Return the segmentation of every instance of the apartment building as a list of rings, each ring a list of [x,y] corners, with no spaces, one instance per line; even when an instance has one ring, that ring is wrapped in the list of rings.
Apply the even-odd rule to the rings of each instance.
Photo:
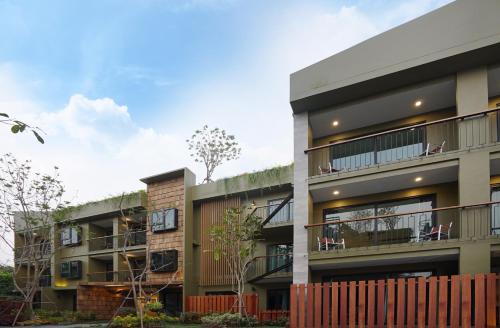
[[[261,309],[287,309],[289,285],[292,281],[293,223],[293,192],[291,184],[294,166],[285,166],[220,180],[209,184],[195,185],[195,176],[189,169],[184,168],[140,179],[147,190],[89,203],[74,208],[67,212],[67,222],[56,227],[55,237],[51,244],[55,252],[51,259],[50,270],[43,276],[36,302],[42,307],[93,312],[100,318],[109,318],[125,299],[124,306],[133,306],[132,296],[128,294],[131,284],[131,276],[125,256],[129,261],[136,277],[142,275],[141,284],[153,298],[162,302],[168,314],[177,315],[184,310],[186,297],[198,295],[233,295],[229,271],[224,261],[215,261],[213,252],[214,246],[208,235],[209,227],[222,223],[224,212],[230,208],[244,208],[244,214],[254,213],[263,219],[263,233],[257,244],[257,251],[248,271],[246,291],[258,295]],[[16,245],[19,250],[23,250],[22,237],[23,231],[16,231]],[[23,280],[26,270],[22,268],[17,278],[19,282]],[[23,265],[20,260],[16,260],[16,265]]]
[[[291,104],[294,114],[294,203],[295,209],[294,232],[294,283],[320,282],[471,273],[498,271],[500,213],[498,184],[500,147],[499,141],[500,71],[500,2],[459,0],[372,38],[292,74],[291,79]]]
[[[247,291],[258,294],[261,309],[287,309],[290,283],[320,282],[469,273],[500,272],[500,177],[500,19],[500,2],[494,0],[476,1],[458,0],[437,10],[390,30],[292,74],[290,99],[294,120],[294,165],[239,176],[196,186],[194,173],[185,168],[143,178],[146,192],[128,195],[120,210],[117,198],[84,205],[69,214],[72,226],[63,227],[53,244],[58,249],[39,295],[48,306],[97,312],[102,317],[109,316],[125,297],[130,285],[124,256],[133,259],[134,269],[140,272],[146,268],[143,284],[152,290],[162,290],[158,295],[169,313],[175,314],[185,309],[186,297],[196,295],[222,295],[231,293],[229,272],[222,262],[214,260],[208,228],[221,222],[225,209],[241,207],[264,218],[263,236],[247,277]],[[124,250],[124,226],[135,227]],[[175,263],[164,268],[161,263]]]

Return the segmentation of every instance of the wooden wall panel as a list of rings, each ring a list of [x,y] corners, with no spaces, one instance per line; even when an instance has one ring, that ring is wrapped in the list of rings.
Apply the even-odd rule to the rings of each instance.
[[[208,233],[211,226],[222,224],[225,211],[230,208],[240,208],[240,197],[234,197],[232,198],[228,198],[208,201],[201,203],[201,261],[200,284],[202,286],[213,286],[230,285],[231,281],[229,269],[223,260],[215,261],[213,252],[214,248],[214,244],[211,241]]]

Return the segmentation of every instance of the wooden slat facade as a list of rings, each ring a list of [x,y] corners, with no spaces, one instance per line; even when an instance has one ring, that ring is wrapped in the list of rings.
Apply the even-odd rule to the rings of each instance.
[[[208,201],[201,203],[201,259],[200,286],[217,286],[230,285],[231,281],[229,269],[223,260],[215,261],[213,252],[214,248],[214,244],[210,240],[208,230],[213,226],[222,224],[225,211],[230,208],[240,208],[240,198],[236,197],[231,198]]]
[[[290,328],[327,327],[438,327],[497,327],[500,313],[497,303],[497,296],[500,292],[499,288],[500,276],[496,274],[477,274],[472,277],[470,275],[410,278],[362,281],[338,282],[319,284],[291,285]]]

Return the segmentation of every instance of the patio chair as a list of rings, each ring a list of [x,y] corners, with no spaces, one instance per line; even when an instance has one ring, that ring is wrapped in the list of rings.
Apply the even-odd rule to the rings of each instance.
[[[323,167],[320,165],[318,166],[319,172],[320,175],[324,174],[328,174],[338,172],[340,171],[334,168],[333,168],[330,162],[328,162],[328,166],[327,167]]]
[[[449,225],[445,225],[441,224],[437,226],[433,226],[429,232],[421,231],[420,230],[417,234],[417,242],[421,240],[423,241],[434,240],[438,240],[449,239],[450,235],[451,227],[452,229],[453,222],[449,222],[451,223]]]
[[[441,153],[443,152],[446,141],[447,140],[443,140],[443,142],[439,145],[428,143],[427,142],[427,146],[425,152],[420,155],[422,156],[426,156]]]
[[[318,251],[325,250],[331,250],[340,248],[345,249],[345,241],[343,238],[339,241],[335,242],[336,241],[332,238],[324,237],[323,238],[317,237],[318,245]]]

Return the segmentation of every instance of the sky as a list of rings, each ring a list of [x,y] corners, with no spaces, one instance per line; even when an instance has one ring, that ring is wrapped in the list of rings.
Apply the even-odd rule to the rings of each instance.
[[[345,0],[272,0],[162,0],[12,1],[0,0],[0,110],[44,130],[45,145],[39,144],[30,134],[14,135],[0,125],[0,154],[11,152],[19,159],[32,159],[34,169],[45,172],[57,164],[67,190],[66,200],[78,203],[145,188],[139,178],[186,166],[196,173],[198,182],[204,178],[203,167],[192,160],[185,142],[194,130],[205,125],[222,128],[236,137],[243,149],[240,159],[224,164],[215,171],[215,179],[291,163],[293,154],[292,112],[289,102],[289,74],[445,4],[449,0]]]

